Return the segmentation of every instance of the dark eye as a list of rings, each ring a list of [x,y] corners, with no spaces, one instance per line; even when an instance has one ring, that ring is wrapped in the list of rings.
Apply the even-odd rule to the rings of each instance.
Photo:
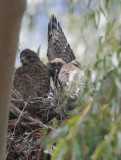
[[[31,59],[31,56],[27,56],[27,59]]]
[[[50,64],[54,67],[56,67],[57,64],[55,63]]]

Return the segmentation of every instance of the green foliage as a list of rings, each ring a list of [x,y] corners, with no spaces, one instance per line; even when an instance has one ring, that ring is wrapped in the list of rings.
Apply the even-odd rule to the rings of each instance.
[[[69,8],[71,14],[73,11],[73,6],[74,0],[69,0]]]
[[[94,84],[95,88],[95,94],[93,98],[93,102],[87,101],[81,105],[77,103],[77,107],[73,112],[70,119],[61,124],[61,126],[55,131],[51,135],[48,144],[56,144],[55,148],[52,154],[52,160],[81,160],[79,159],[86,160],[110,160],[117,160],[121,159],[121,105],[121,42],[120,38],[121,34],[120,29],[120,24],[118,15],[121,11],[121,6],[119,6],[120,0],[114,1],[115,0],[97,1],[101,3],[96,3],[96,7],[92,9],[92,3],[95,1],[89,0],[88,3],[88,12],[85,13],[84,17],[85,19],[82,25],[86,28],[87,24],[89,26],[92,21],[97,30],[99,26],[100,15],[102,14],[106,17],[106,21],[105,32],[103,36],[98,36],[98,48],[96,52],[96,59],[92,66],[92,70],[91,79]],[[70,5],[74,5],[73,1],[70,1]],[[79,4],[79,0],[75,4]],[[118,14],[114,14],[115,10]],[[85,91],[88,93],[89,89]],[[81,113],[79,111],[82,109]]]
[[[40,54],[40,52],[41,46],[39,46],[37,51],[38,57]]]

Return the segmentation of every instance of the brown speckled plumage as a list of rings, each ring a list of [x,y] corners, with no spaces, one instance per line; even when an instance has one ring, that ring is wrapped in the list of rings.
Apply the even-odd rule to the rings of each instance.
[[[56,81],[58,81],[58,84],[59,82],[61,88],[65,88],[65,90],[68,96],[69,95],[72,99],[76,99],[78,97],[78,93],[84,89],[85,87],[85,82],[86,78],[83,71],[80,69],[76,67],[77,66],[72,64],[76,64],[77,64],[76,62],[74,63],[74,61],[71,63],[67,63],[65,62],[61,59],[56,58],[56,59],[53,60],[49,62],[49,64],[53,70],[54,73],[57,68],[58,72],[58,73]]]
[[[60,58],[67,63],[69,63],[74,60],[75,60],[75,57],[73,52],[69,45],[65,36],[60,26],[59,21],[58,23],[56,17],[53,16],[55,15],[53,15],[50,20],[49,24],[48,25],[48,48],[47,52],[48,60],[50,61],[56,58]]]
[[[20,55],[20,58],[22,62],[22,66],[16,69],[16,71],[14,75],[13,85],[16,90],[24,97],[22,98],[28,99],[30,96],[31,98],[38,97],[42,97],[46,96],[49,91],[50,87],[50,78],[49,73],[47,69],[46,65],[44,65],[42,61],[41,62],[37,54],[33,51],[29,49],[26,49],[22,51]],[[24,56],[24,61],[23,59]]]

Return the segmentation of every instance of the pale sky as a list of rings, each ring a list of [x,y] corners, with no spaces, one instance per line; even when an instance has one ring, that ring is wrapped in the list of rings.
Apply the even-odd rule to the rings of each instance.
[[[80,16],[81,15],[76,12],[73,13],[73,16],[68,16],[69,12],[69,8],[67,3],[65,7],[64,0],[59,1],[55,0],[56,1],[52,0],[53,4],[50,4],[49,0],[45,0],[48,1],[47,6],[44,0],[28,0],[28,4],[25,16],[24,16],[21,29],[20,36],[20,48],[21,50],[27,48],[29,48],[35,51],[37,51],[38,48],[41,44],[40,57],[40,58],[46,62],[47,62],[47,58],[46,54],[47,50],[47,31],[48,27],[49,17],[54,13],[60,23],[69,43],[70,43],[71,47],[73,50],[76,56],[80,61],[84,61],[85,59],[85,52],[89,53],[88,57],[88,61],[91,61],[92,54],[94,54],[94,49],[92,45],[94,39],[95,41],[99,34],[100,35],[104,35],[104,28],[106,24],[106,20],[104,16],[104,15],[101,14],[100,18],[99,25],[100,30],[95,33],[94,34],[92,30],[93,37],[91,36],[91,32],[87,30],[82,32],[80,29],[80,23],[81,21]],[[30,16],[31,18],[31,15],[34,21],[34,27],[31,29],[28,27],[31,22]],[[16,66],[17,68],[20,64],[19,59],[19,55],[17,55],[16,62]],[[74,24],[70,21],[75,21],[75,23]],[[89,36],[90,33],[90,38]]]

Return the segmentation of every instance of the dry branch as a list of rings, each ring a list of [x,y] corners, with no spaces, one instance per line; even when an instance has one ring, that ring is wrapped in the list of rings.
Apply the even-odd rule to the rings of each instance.
[[[46,136],[52,131],[56,129],[52,126],[48,126],[52,120],[53,118],[57,118],[59,122],[60,121],[62,120],[63,114],[61,110],[59,111],[58,112],[57,107],[62,103],[60,98],[56,101],[53,96],[52,96],[48,98],[37,97],[39,98],[30,99],[26,101],[20,96],[14,88],[13,87],[12,91],[9,108],[10,112],[8,127],[7,148],[7,160],[17,159],[15,158],[18,157],[22,160],[26,159],[25,156],[29,159],[37,159],[34,157],[38,157],[41,160],[45,155],[44,150],[43,135],[42,137],[43,130],[46,130]],[[69,103],[69,108],[71,105],[71,103]],[[46,156],[49,157],[49,155]]]

